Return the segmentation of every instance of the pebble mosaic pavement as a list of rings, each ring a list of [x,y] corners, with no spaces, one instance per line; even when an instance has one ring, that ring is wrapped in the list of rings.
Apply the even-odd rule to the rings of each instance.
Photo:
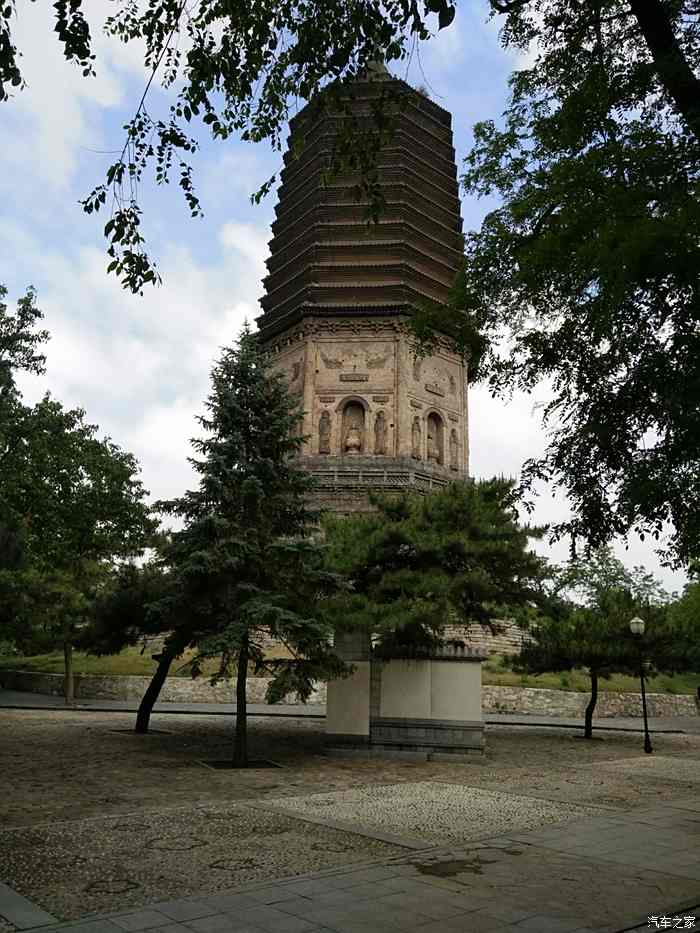
[[[264,803],[295,816],[328,819],[366,831],[425,840],[436,844],[472,841],[505,833],[526,831],[544,826],[596,815],[602,812],[598,808],[548,801],[531,797],[493,792],[450,783],[432,782],[414,782],[386,786],[376,785],[333,793],[324,793],[288,798],[268,798]]]

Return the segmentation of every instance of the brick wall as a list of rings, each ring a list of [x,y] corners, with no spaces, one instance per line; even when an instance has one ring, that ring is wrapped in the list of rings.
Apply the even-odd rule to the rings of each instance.
[[[513,654],[519,652],[522,646],[525,636],[522,630],[512,621],[502,621],[497,624],[501,630],[498,634],[493,634],[486,628],[478,624],[466,625],[448,625],[445,629],[445,638],[449,640],[463,641],[467,645],[476,650],[490,656],[495,655]]]

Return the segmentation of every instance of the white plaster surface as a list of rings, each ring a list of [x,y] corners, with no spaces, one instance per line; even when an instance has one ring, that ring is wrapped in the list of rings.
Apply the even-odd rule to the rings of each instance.
[[[431,718],[441,720],[482,721],[481,686],[481,663],[473,662],[431,661]]]
[[[370,663],[366,661],[352,661],[357,670],[347,678],[329,681],[327,690],[326,733],[334,735],[348,735],[369,736],[370,668]]]
[[[482,790],[457,784],[438,782],[408,782],[399,784],[370,786],[339,792],[315,794],[306,796],[266,799],[267,803],[294,815],[339,821],[369,832],[385,833],[437,843],[472,841],[510,832],[520,832],[548,825],[601,814],[597,808]]]
[[[481,721],[481,665],[477,662],[473,663],[427,660],[393,660],[382,665],[380,716],[386,718],[430,719],[464,721]]]
[[[430,719],[431,676],[430,661],[393,660],[384,664],[382,668],[381,687],[380,716],[384,718],[407,718]]]

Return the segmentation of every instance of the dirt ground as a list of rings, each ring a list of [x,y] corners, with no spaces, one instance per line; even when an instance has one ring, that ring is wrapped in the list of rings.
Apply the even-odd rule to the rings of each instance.
[[[699,788],[700,735],[655,735],[653,759],[643,757],[640,734],[609,733],[590,742],[565,730],[489,728],[486,753],[463,764],[328,758],[322,754],[322,722],[255,718],[249,723],[251,757],[271,759],[283,767],[240,771],[213,770],[202,764],[230,757],[233,723],[223,716],[154,717],[154,734],[139,737],[132,732],[133,716],[125,714],[1,710],[0,721],[0,879],[62,918],[189,894],[213,893],[243,881],[287,876],[389,856],[406,851],[389,843],[254,808],[267,799],[349,789],[376,784],[437,781],[551,800],[618,810],[691,795]]]

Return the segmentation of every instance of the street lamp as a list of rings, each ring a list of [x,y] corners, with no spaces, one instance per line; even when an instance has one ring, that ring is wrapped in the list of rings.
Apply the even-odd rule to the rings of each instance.
[[[644,742],[644,749],[645,753],[653,753],[648,726],[647,707],[646,701],[642,638],[645,630],[645,621],[639,617],[635,617],[629,621],[629,627],[632,634],[638,639],[639,657],[639,665],[645,737]]]

